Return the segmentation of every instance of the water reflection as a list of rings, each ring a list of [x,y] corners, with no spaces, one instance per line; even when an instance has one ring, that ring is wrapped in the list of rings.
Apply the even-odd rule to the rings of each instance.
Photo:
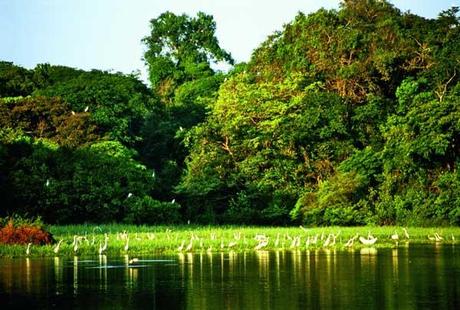
[[[0,300],[2,304],[18,307],[23,303],[34,302],[40,307],[51,304],[58,306],[70,303],[69,307],[130,308],[247,308],[254,309],[277,308],[424,308],[458,308],[460,295],[460,259],[454,246],[409,246],[387,249],[364,248],[358,251],[338,251],[334,249],[298,251],[261,251],[244,253],[226,252],[212,254],[207,252],[195,253],[184,253],[167,257],[148,257],[132,258],[127,255],[112,259],[104,255],[87,259],[76,256],[72,257],[0,259]]]

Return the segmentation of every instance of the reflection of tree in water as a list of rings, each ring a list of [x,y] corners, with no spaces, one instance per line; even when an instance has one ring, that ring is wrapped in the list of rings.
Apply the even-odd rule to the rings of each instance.
[[[90,305],[94,307],[122,307],[131,308],[160,307],[204,309],[239,308],[251,309],[282,308],[372,308],[376,307],[395,308],[425,307],[428,301],[433,305],[449,308],[455,304],[459,277],[454,276],[459,271],[455,248],[437,245],[437,248],[415,246],[390,249],[373,249],[338,251],[332,249],[311,251],[265,251],[242,253],[228,252],[214,253],[184,253],[168,257],[166,261],[150,260],[140,257],[135,261],[126,256],[108,258],[104,255],[90,259],[80,257],[28,258],[0,258],[0,300],[14,300],[14,305],[33,302],[39,307],[52,303],[57,306]]]

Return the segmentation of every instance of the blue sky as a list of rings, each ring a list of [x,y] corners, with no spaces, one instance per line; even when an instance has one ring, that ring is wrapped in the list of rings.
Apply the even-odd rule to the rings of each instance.
[[[93,68],[118,71],[128,73],[138,70],[145,76],[145,70],[142,58],[144,48],[140,40],[149,33],[149,20],[168,10],[178,14],[185,13],[194,16],[199,10],[214,15],[217,25],[217,36],[222,46],[231,53],[237,61],[247,61],[250,57],[251,53],[269,34],[281,29],[282,25],[292,20],[298,11],[307,13],[315,11],[321,7],[337,8],[340,1],[334,0],[152,0],[0,0],[0,60],[12,61],[19,65],[31,68],[40,63],[60,64],[89,70]],[[407,11],[430,18],[436,17],[440,11],[447,9],[454,5],[460,6],[460,0],[393,0],[392,3],[403,11]]]

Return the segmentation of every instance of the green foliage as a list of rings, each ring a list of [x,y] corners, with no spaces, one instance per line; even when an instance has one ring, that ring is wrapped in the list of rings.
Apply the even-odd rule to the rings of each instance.
[[[26,69],[15,65],[11,62],[0,61],[0,97],[5,97],[26,96],[30,94],[33,90],[34,86],[31,73]]]
[[[106,135],[111,139],[115,139],[125,143],[133,143],[139,140],[139,132],[145,116],[151,108],[151,102],[149,99],[150,92],[145,85],[140,82],[136,76],[131,75],[113,74],[94,70],[90,72],[84,72],[73,78],[53,84],[45,88],[35,91],[33,95],[38,95],[50,97],[60,97],[66,102],[74,113],[88,113],[90,120],[98,127],[98,134],[102,136]]]
[[[134,198],[129,201],[124,219],[125,222],[139,225],[140,224],[156,225],[161,224],[176,224],[181,222],[180,205],[175,203],[167,202],[162,202],[155,200],[148,196],[143,196],[145,197]]]
[[[176,15],[170,12],[165,12],[150,22],[151,30],[150,35],[144,38],[143,41],[147,47],[144,57],[148,66],[150,79],[153,89],[165,103],[169,103],[174,95],[176,88],[186,82],[213,75],[211,64],[219,61],[223,61],[233,64],[233,60],[228,52],[221,48],[215,35],[216,25],[212,16],[199,12],[196,17],[190,17],[186,15]]]

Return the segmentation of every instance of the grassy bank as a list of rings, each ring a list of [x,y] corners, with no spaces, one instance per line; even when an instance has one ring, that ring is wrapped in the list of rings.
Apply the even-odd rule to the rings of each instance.
[[[406,246],[410,244],[457,244],[460,239],[460,228],[456,227],[428,228],[410,227],[406,229],[407,235],[402,227],[326,227],[313,228],[295,227],[241,227],[233,226],[229,227],[205,226],[138,226],[113,224],[115,225],[99,225],[51,226],[50,230],[57,242],[61,242],[59,248],[55,253],[57,244],[44,246],[31,246],[29,250],[29,256],[97,255],[101,253],[106,255],[135,254],[163,254],[183,252],[192,252],[251,251],[259,249],[268,250],[299,250],[329,248],[338,250],[349,249],[358,249],[371,246],[378,248]],[[0,245],[0,256],[26,256],[26,245]],[[378,238],[372,246],[360,243],[359,237],[370,240]]]

